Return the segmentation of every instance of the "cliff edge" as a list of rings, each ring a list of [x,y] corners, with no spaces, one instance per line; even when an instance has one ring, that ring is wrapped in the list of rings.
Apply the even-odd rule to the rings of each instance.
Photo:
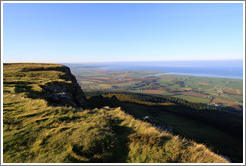
[[[105,107],[100,109],[98,108],[84,109],[86,106],[86,98],[75,78],[71,73],[69,68],[61,65],[51,64],[19,64],[4,64],[3,87],[3,162],[6,163],[127,163],[229,163],[225,158],[214,153],[206,146],[159,129],[150,123],[137,119],[123,111],[120,107],[116,108]],[[92,103],[94,107],[96,102],[99,98],[93,98]],[[112,97],[112,104],[117,101],[117,97]]]
[[[65,66],[57,64],[23,63],[14,63],[12,64],[4,64],[4,83],[10,85],[14,85],[14,89],[15,93],[24,93],[27,97],[34,98],[39,98],[47,100],[48,104],[54,106],[69,106],[86,108],[86,98],[83,91],[77,82],[76,78],[71,72],[69,68]]]

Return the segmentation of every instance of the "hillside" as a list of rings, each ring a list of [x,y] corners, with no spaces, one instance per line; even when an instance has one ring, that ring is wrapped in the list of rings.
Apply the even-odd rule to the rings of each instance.
[[[34,163],[85,162],[140,162],[163,163],[167,162],[188,163],[227,163],[228,160],[213,152],[206,146],[180,136],[169,133],[157,128],[150,123],[135,118],[120,107],[110,108],[111,107],[93,108],[92,100],[87,99],[77,83],[75,78],[67,67],[61,65],[51,64],[4,64],[3,93],[4,93],[3,100],[3,163],[21,162],[26,163],[30,162]]]

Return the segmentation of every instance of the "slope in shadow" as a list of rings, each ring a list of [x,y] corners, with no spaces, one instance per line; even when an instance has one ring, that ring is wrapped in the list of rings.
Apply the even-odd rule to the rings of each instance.
[[[150,105],[137,103],[133,101],[119,101],[115,95],[111,97],[104,97],[101,95],[95,95],[87,99],[88,106],[91,108],[101,108],[105,106],[116,107],[121,107],[123,111],[133,116],[134,118],[142,120],[146,116],[154,117],[154,119],[160,119],[160,115],[165,115],[167,113],[175,116],[176,117],[182,117],[189,121],[189,119],[195,121],[199,124],[206,126],[207,125],[217,128],[226,132],[229,134],[233,134],[239,141],[240,139],[241,132],[240,127],[240,118],[237,119],[236,115],[229,117],[230,112],[226,113],[224,111],[214,110],[213,111],[205,110],[199,111],[201,110],[194,109],[184,105],[179,104],[173,105],[164,105],[166,106],[158,105]],[[241,146],[242,142],[238,142],[237,144],[231,143],[228,142],[226,146],[221,141],[217,141],[217,135],[214,136],[214,138],[209,138],[213,140],[209,140],[207,137],[207,133],[208,131],[204,129],[204,133],[198,132],[203,135],[196,136],[191,134],[189,135],[184,134],[180,127],[177,131],[175,127],[173,129],[174,134],[177,134],[186,137],[186,138],[195,140],[196,142],[203,143],[213,148],[220,153],[230,157],[234,162],[242,162],[242,150]],[[240,150],[239,154],[234,152],[234,151],[235,146]],[[191,127],[195,130],[200,130],[195,126]],[[228,120],[220,124],[221,121],[226,119]],[[238,128],[234,129],[235,126],[239,126]],[[163,121],[158,121],[161,123]]]

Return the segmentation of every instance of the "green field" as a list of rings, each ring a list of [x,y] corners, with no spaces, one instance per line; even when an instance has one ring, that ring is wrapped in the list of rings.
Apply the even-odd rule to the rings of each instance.
[[[71,68],[77,79],[81,84],[85,91],[96,90],[117,91],[136,92],[152,94],[161,94],[165,96],[168,95],[173,96],[184,99],[191,102],[200,103],[214,106],[215,107],[230,107],[231,109],[242,110],[243,102],[243,80],[241,79],[218,78],[212,77],[203,77],[183,75],[165,75],[153,76],[164,72],[160,71],[119,70],[103,70],[102,68],[94,66],[86,67],[81,66],[77,65],[76,68],[71,65]]]

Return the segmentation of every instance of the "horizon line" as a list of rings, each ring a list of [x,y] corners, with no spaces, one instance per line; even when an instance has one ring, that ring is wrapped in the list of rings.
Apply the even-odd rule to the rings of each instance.
[[[143,61],[133,61],[135,60],[131,61],[89,61],[73,62],[34,62],[28,61],[24,62],[26,61],[20,62],[1,62],[4,63],[112,63],[127,62],[167,62],[182,61],[187,61],[185,62],[190,61],[242,61],[245,59],[209,59],[205,60],[155,60],[147,61],[149,60]]]

